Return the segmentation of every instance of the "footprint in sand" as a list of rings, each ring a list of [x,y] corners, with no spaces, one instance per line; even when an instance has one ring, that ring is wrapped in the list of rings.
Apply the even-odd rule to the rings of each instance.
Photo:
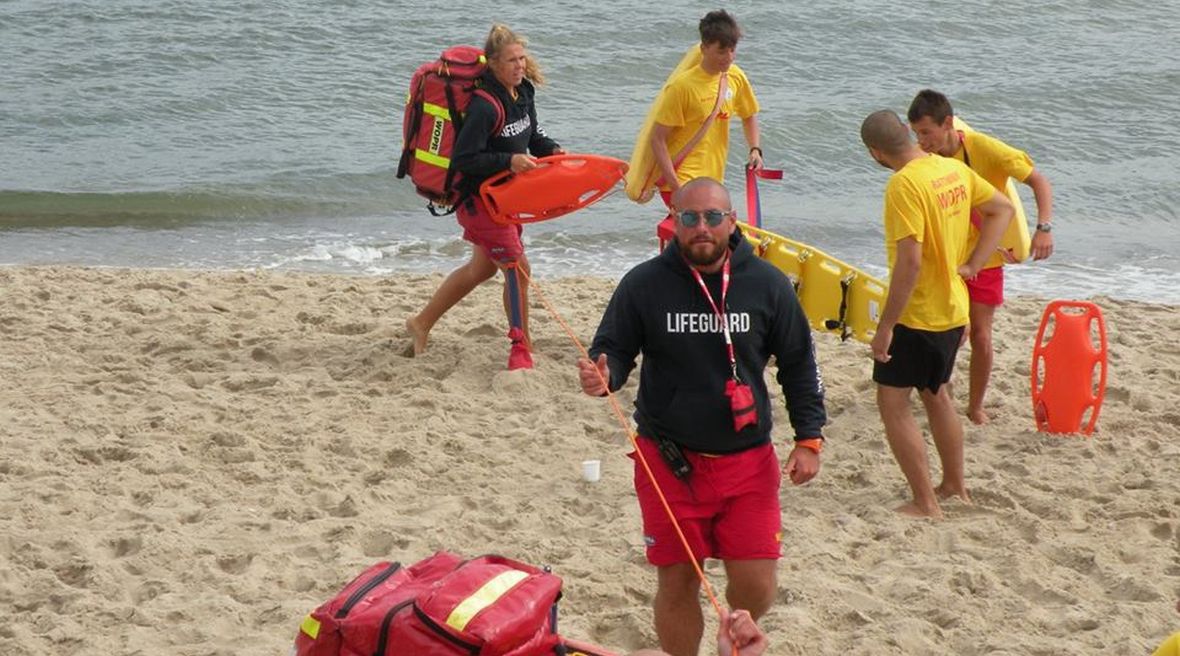
[[[1114,386],[1108,386],[1105,393],[1106,400],[1117,403],[1125,403],[1129,401],[1131,397],[1131,392],[1125,388]]]
[[[210,440],[215,445],[227,448],[245,446],[247,439],[243,436],[236,433],[225,431],[217,431],[210,436]]]
[[[1137,602],[1157,602],[1162,601],[1164,597],[1158,592],[1133,577],[1122,577],[1112,581],[1109,576],[1103,576],[1103,587],[1108,598],[1116,601]]]
[[[112,557],[117,558],[121,558],[133,555],[139,552],[142,548],[142,538],[138,536],[123,537],[113,540],[109,543]]]
[[[1042,606],[1046,604],[1064,605],[1068,606],[1077,602],[1076,598],[1069,594],[1045,587],[1040,582],[1033,580],[1016,581],[1011,587],[1013,591],[1031,602],[1031,606]]]
[[[415,350],[415,346],[412,339],[406,343],[400,352],[400,355],[405,358],[415,358],[419,353]]]
[[[360,542],[362,552],[366,557],[375,558],[387,557],[395,548],[404,549],[409,545],[409,540],[386,531],[374,531],[362,536]]]
[[[221,386],[231,392],[245,392],[265,389],[276,385],[279,381],[278,377],[272,376],[239,376],[234,376],[222,381]]]
[[[147,581],[135,589],[131,595],[134,604],[138,605],[156,598],[161,594],[168,591],[168,585],[161,581]]]
[[[317,326],[328,321],[328,317],[321,315],[317,315],[306,312],[299,312],[295,318],[297,322]]]
[[[225,555],[217,557],[217,566],[224,572],[235,575],[239,575],[245,572],[249,567],[253,559],[253,554],[242,554],[240,555]]]
[[[403,467],[412,464],[414,459],[412,453],[404,449],[398,448],[393,448],[385,454],[384,461],[385,465],[389,467]]]
[[[641,614],[621,613],[600,620],[594,627],[591,638],[601,644],[622,645],[634,648],[655,643],[654,636],[650,635],[645,619],[641,619]]]
[[[1169,523],[1158,523],[1150,531],[1151,535],[1156,538],[1163,541],[1167,541],[1171,539],[1173,535],[1173,526]]]
[[[1016,503],[1010,496],[990,490],[981,488],[975,488],[969,491],[975,504],[981,507],[987,508],[1011,510],[1016,508]]]
[[[330,325],[327,329],[328,333],[344,336],[351,336],[362,335],[371,332],[374,328],[374,324],[367,322],[349,322],[345,323],[339,323]]]
[[[1097,563],[1095,554],[1091,551],[1080,547],[1071,546],[1054,550],[1049,553],[1051,560],[1059,565],[1073,570],[1081,574],[1089,576],[1094,572]]]
[[[53,568],[54,573],[61,582],[71,587],[78,588],[85,588],[89,587],[90,582],[93,571],[92,565],[84,560],[77,558],[73,558],[67,563]]]
[[[255,361],[260,363],[267,364],[273,367],[278,367],[280,363],[279,359],[272,353],[268,350],[262,347],[255,347],[251,353],[251,358]]]
[[[125,447],[119,446],[103,446],[105,447],[94,448],[88,447],[75,449],[74,452],[79,462],[87,464],[100,465],[107,461],[118,462],[125,462],[136,458],[135,452]]]
[[[338,504],[334,507],[328,510],[329,515],[339,518],[345,518],[354,517],[359,514],[354,500],[351,496],[347,496]]]
[[[504,335],[503,329],[497,327],[490,324],[485,323],[469,329],[462,335],[466,338],[491,337],[498,337]]]

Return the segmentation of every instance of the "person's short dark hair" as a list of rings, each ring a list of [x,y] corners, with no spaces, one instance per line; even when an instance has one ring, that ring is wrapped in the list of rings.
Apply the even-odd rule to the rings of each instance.
[[[888,155],[898,155],[911,145],[910,129],[901,121],[899,116],[892,110],[878,110],[868,115],[861,125],[861,139],[866,146],[880,151]]]
[[[953,110],[949,100],[943,93],[930,89],[924,89],[917,94],[908,109],[907,118],[910,123],[914,123],[925,117],[929,117],[934,123],[941,124],[948,117],[953,116]]]
[[[724,48],[735,48],[742,35],[741,31],[734,17],[725,10],[716,10],[708,13],[701,19],[698,26],[702,44],[718,43]]]

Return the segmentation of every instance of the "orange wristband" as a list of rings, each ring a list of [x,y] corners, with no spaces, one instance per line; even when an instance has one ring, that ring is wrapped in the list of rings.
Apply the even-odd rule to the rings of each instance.
[[[804,448],[809,449],[818,454],[822,452],[823,438],[807,438],[809,439],[795,440],[795,448]]]

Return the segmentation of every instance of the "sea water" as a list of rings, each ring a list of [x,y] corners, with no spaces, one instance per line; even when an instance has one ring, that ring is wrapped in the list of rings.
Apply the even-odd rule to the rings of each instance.
[[[375,275],[449,270],[469,255],[453,217],[433,218],[407,181],[395,179],[405,95],[412,70],[453,43],[481,44],[492,22],[501,20],[526,35],[549,80],[536,97],[541,124],[569,150],[628,158],[638,129],[665,76],[696,39],[696,22],[709,7],[685,0],[505,3],[114,0],[90,1],[0,0],[0,264],[62,264],[204,268],[261,268]],[[764,226],[881,276],[885,274],[880,214],[886,172],[870,160],[858,138],[859,123],[870,111],[888,107],[903,114],[915,92],[927,86],[944,91],[970,124],[1027,151],[1054,186],[1056,251],[1050,260],[1009,268],[1011,292],[1076,298],[1097,295],[1180,303],[1180,218],[1180,115],[1175,108],[1180,89],[1180,9],[1174,3],[1137,0],[1050,2],[1022,5],[989,1],[905,3],[853,0],[839,3],[724,2],[746,32],[737,52],[761,103],[762,142],[768,167],[785,169],[785,180],[760,184]],[[588,274],[613,276],[654,253],[659,207],[634,205],[620,193],[576,214],[525,228],[527,250],[539,276]],[[744,208],[742,170],[746,145],[734,120],[727,182],[738,208]],[[1036,213],[1031,193],[1021,185],[1030,220]]]

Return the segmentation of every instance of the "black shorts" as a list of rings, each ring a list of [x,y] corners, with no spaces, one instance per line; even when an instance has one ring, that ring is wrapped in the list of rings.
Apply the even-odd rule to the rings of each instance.
[[[945,331],[936,332],[914,329],[898,324],[894,329],[892,342],[889,349],[890,361],[886,363],[875,361],[872,379],[879,384],[894,387],[927,389],[936,394],[940,387],[950,380],[955,360],[965,327],[960,327]]]

